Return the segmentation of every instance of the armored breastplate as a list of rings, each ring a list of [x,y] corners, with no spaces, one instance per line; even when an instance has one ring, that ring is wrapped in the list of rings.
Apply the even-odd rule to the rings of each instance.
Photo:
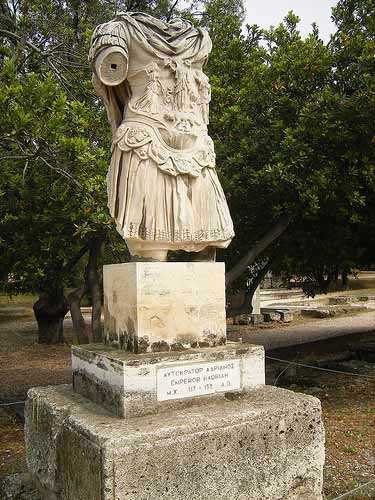
[[[215,167],[215,155],[212,141],[207,133],[208,109],[210,98],[210,88],[207,76],[203,72],[199,64],[178,58],[165,58],[156,60],[146,53],[139,52],[138,59],[147,64],[140,68],[138,63],[130,65],[127,80],[129,85],[130,97],[124,113],[124,119],[115,136],[115,143],[124,151],[134,150],[140,158],[152,158],[164,172],[173,175],[185,174],[197,177],[204,167]]]

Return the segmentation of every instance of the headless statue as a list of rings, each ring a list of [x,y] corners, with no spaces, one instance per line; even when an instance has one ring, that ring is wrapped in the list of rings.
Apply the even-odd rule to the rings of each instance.
[[[89,58],[93,67],[93,83],[97,93],[104,101],[113,133],[112,156],[107,178],[109,211],[116,222],[117,230],[125,240],[133,259],[166,261],[168,250],[182,250],[193,253],[193,260],[214,260],[215,248],[227,248],[234,235],[233,226],[226,200],[215,169],[215,155],[213,142],[207,131],[210,96],[209,80],[202,70],[212,46],[207,31],[195,27],[188,21],[177,19],[167,23],[142,13],[123,13],[113,20],[97,27],[92,38]]]

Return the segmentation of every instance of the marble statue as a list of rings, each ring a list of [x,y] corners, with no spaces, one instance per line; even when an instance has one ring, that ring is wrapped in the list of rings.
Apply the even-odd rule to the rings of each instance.
[[[112,156],[107,179],[109,210],[134,259],[166,261],[168,250],[182,250],[195,253],[197,260],[212,260],[215,248],[226,248],[234,235],[232,222],[224,194],[216,173],[214,145],[207,131],[209,115],[210,85],[203,69],[212,46],[208,33],[185,20],[175,19],[168,23],[142,13],[122,13],[111,21],[97,27],[92,38],[89,58],[93,67],[93,83],[97,93],[104,101],[113,134]]]

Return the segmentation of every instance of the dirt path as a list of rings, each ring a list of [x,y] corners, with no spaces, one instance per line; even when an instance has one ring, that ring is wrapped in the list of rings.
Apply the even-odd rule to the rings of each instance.
[[[1,318],[0,325],[0,401],[12,401],[25,398],[28,389],[34,386],[67,383],[71,382],[71,363],[70,348],[72,336],[71,320],[66,322],[65,335],[68,343],[58,346],[42,345],[37,343],[37,327],[35,321],[26,316],[21,318]]]
[[[269,328],[255,328],[252,326],[232,326],[228,327],[228,338],[235,341],[241,338],[243,342],[253,343],[264,346],[266,350],[274,349],[307,343],[325,339],[360,333],[375,331],[375,310],[357,315],[317,320],[313,320],[297,325],[282,325]]]

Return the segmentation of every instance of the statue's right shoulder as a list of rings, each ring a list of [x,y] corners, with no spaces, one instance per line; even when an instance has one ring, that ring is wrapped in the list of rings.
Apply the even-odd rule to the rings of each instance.
[[[99,25],[95,29],[91,38],[89,56],[89,60],[93,60],[96,56],[98,52],[107,46],[118,46],[122,48],[127,52],[130,39],[129,34],[127,14],[120,14],[110,21]]]
[[[97,38],[103,36],[109,35],[110,36],[126,36],[127,26],[127,19],[125,15],[119,15],[110,21],[102,24],[98,25],[95,29],[92,36],[91,43]]]

